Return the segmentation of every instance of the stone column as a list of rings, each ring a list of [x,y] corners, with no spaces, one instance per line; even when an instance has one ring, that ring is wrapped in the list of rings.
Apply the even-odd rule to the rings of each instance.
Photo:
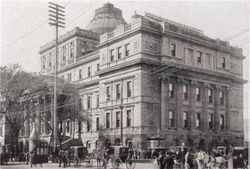
[[[191,131],[193,129],[195,129],[195,110],[196,104],[195,106],[196,100],[196,89],[197,81],[192,80],[191,82],[190,89],[190,100],[189,98],[190,102],[190,121],[191,125],[190,123],[190,127]]]
[[[213,127],[216,132],[218,132],[220,130],[219,123],[219,109],[220,103],[219,94],[220,88],[217,84],[215,87],[215,93],[214,102],[215,100],[214,107],[214,127]]]
[[[181,108],[182,104],[182,94],[181,87],[182,87],[181,85],[182,81],[181,79],[177,79],[177,83],[175,85],[176,93],[175,91],[176,104],[175,102],[176,107],[175,111],[176,109],[175,115],[176,113],[176,117],[175,121],[176,127],[178,130],[182,128],[182,112]]]
[[[170,81],[169,77],[168,79],[167,77],[165,83],[166,81],[166,91],[165,89],[166,97],[166,101],[165,108],[166,118],[165,116],[166,126],[164,127],[168,128],[169,126],[169,93],[168,95],[169,89],[169,85],[168,85]]]
[[[226,108],[225,123],[225,128],[227,132],[230,132],[230,106],[231,108],[230,101],[230,91],[231,91],[230,87],[227,87],[226,90]]]
[[[209,88],[208,84],[204,83],[202,89],[202,105],[201,120],[201,127],[203,131],[207,131],[208,127],[208,116],[207,112],[208,106],[208,86]]]
[[[162,78],[161,81],[161,129],[164,129],[166,126],[166,82],[165,78]]]

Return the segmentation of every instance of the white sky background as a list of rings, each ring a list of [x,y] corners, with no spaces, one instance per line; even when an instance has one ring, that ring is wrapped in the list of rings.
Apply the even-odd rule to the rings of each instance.
[[[143,16],[145,11],[194,27],[204,30],[205,35],[216,38],[224,39],[230,37],[234,37],[229,40],[231,44],[243,48],[243,52],[246,57],[244,61],[244,78],[249,80],[248,66],[249,68],[249,32],[244,31],[249,29],[249,4],[248,0],[230,1],[155,1],[129,0],[131,1],[117,0],[110,0],[109,2],[114,4],[114,6],[122,10],[124,19],[129,23],[135,11]],[[0,61],[1,65],[6,65],[12,63],[20,63],[26,71],[40,72],[40,58],[38,52],[40,47],[51,40],[55,38],[55,28],[48,25],[48,1],[42,0],[1,0],[1,38],[0,46],[1,54]],[[85,28],[94,15],[94,10],[102,6],[109,1],[71,0],[52,1],[64,6],[66,3],[66,28],[58,33],[62,34],[71,30],[75,27]],[[245,85],[244,97],[245,115],[248,111],[247,105],[249,105],[246,97],[249,93],[248,86]]]

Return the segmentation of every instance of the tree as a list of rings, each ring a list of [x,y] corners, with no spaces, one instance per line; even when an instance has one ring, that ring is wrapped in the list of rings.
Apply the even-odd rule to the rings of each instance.
[[[27,102],[23,101],[24,98],[28,98],[32,97],[32,93],[36,90],[37,86],[41,85],[42,81],[35,73],[28,73],[23,70],[21,66],[17,64],[12,65],[0,67],[0,81],[1,79],[0,87],[0,96],[1,102],[0,100],[1,107],[3,107],[7,122],[9,124],[11,133],[11,144],[15,144],[15,154],[17,155],[19,151],[18,143],[18,139],[20,131],[25,121],[29,116],[32,111],[32,105]]]

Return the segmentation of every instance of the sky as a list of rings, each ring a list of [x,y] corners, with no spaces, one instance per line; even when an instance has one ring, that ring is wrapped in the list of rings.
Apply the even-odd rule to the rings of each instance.
[[[165,0],[159,1],[154,0],[149,1],[135,0],[108,0],[116,7],[122,9],[124,18],[129,24],[131,17],[135,12],[144,16],[144,12],[149,12],[160,16],[169,19],[197,28],[204,30],[204,34],[210,37],[229,41],[231,45],[243,48],[243,53],[246,58],[244,61],[244,78],[249,80],[249,4],[248,0],[228,1],[200,1],[196,0],[176,1],[169,1]],[[0,38],[0,66],[16,63],[19,63],[26,71],[33,72],[40,72],[40,57],[38,52],[41,46],[51,41],[55,36],[55,28],[48,25],[48,1],[44,0],[0,0],[0,21],[1,25]],[[94,10],[102,6],[109,1],[100,0],[96,1],[90,0],[68,0],[54,1],[50,0],[65,7],[66,15],[66,28],[59,31],[60,35],[64,34],[77,26],[84,29],[94,16]],[[249,82],[245,85],[244,92],[244,97],[245,115],[247,115],[248,108]]]

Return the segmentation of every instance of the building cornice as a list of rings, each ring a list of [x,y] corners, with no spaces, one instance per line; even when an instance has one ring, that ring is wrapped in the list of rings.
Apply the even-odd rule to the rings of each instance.
[[[68,40],[78,36],[81,37],[83,37],[88,38],[93,40],[98,41],[100,40],[99,36],[100,35],[94,32],[82,29],[81,29],[78,27],[76,27],[76,28],[69,32],[68,32],[65,34],[59,37],[58,44],[59,45],[63,44],[64,42],[68,41]],[[55,47],[55,40],[52,41],[48,43],[43,46],[40,47],[40,49],[39,54],[42,54],[47,51]]]

